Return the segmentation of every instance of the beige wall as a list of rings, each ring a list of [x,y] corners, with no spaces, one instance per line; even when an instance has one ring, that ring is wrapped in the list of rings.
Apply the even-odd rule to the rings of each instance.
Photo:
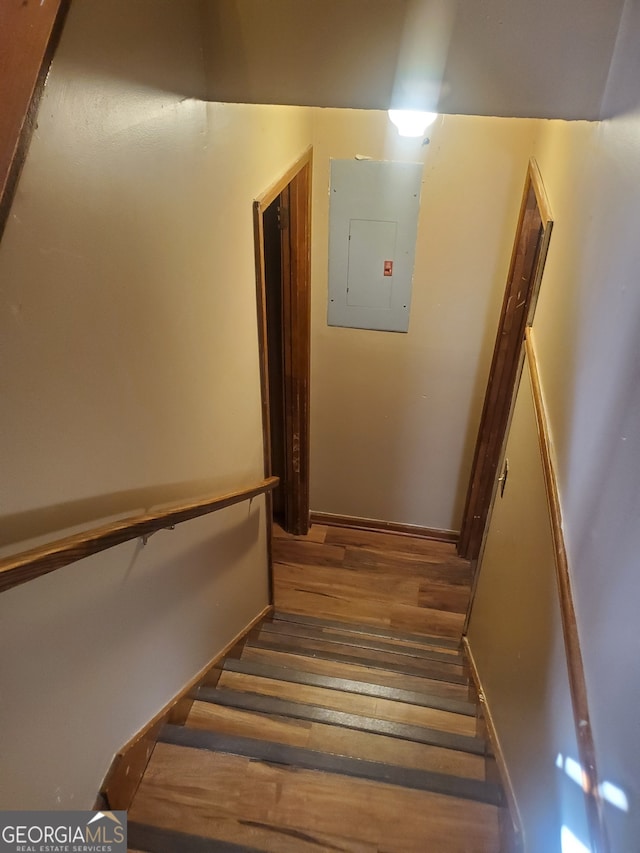
[[[576,762],[578,756],[557,590],[552,536],[528,369],[525,365],[505,453],[510,467],[504,496],[496,499],[485,549],[468,637],[517,799],[527,853],[559,853],[563,824],[579,837],[586,827],[582,791],[556,764],[559,755]]]
[[[3,682],[0,703],[0,803],[3,809],[92,808],[99,786],[116,750],[131,738],[267,605],[268,594],[264,558],[266,547],[263,504],[240,505],[153,535],[144,547],[137,541],[118,546],[0,595],[0,676]]]
[[[640,583],[638,553],[640,546],[640,399],[638,330],[640,302],[637,274],[640,258],[636,226],[640,218],[640,115],[639,111],[599,125],[551,123],[544,128],[536,148],[556,221],[535,327],[538,343],[541,375],[557,457],[561,500],[600,776],[625,790],[631,805],[629,814],[608,807],[608,820],[614,851],[632,849],[640,835],[640,817],[634,805],[640,793],[637,768],[640,764],[637,711],[640,700],[638,665],[640,641],[636,628]],[[636,45],[640,20],[635,23]]]
[[[210,104],[192,98],[204,85],[198,4],[86,0],[73,4],[40,109],[36,130],[0,250],[1,407],[0,424],[2,544],[5,552],[21,548],[20,541],[208,489],[222,491],[252,483],[263,476],[251,202],[311,144],[310,116],[305,110]],[[0,596],[2,695],[0,699],[0,802],[3,807],[90,807],[112,754],[267,603],[264,503],[259,500],[154,536],[143,550],[138,542],[121,546]]]
[[[510,258],[511,248],[536,122],[443,115],[429,131],[430,144],[399,138],[384,112],[318,109],[314,111],[314,161],[312,355],[311,505],[313,510],[447,529],[459,529],[496,329]],[[359,153],[379,159],[425,162],[409,333],[403,334],[331,327],[326,325],[329,158],[352,158]]]
[[[605,802],[605,814],[612,851],[623,853],[636,847],[640,836],[639,787],[640,741],[638,730],[640,636],[636,628],[640,583],[637,558],[640,547],[640,387],[638,331],[640,312],[638,220],[640,216],[640,113],[637,108],[600,124],[552,122],[542,124],[533,150],[541,168],[555,223],[534,326],[543,392],[546,401],[557,468],[564,529],[600,779],[621,790],[629,811]],[[625,31],[621,32],[607,88],[610,103],[620,106],[638,103],[637,42],[640,20],[637,4],[625,4]],[[504,611],[498,598],[489,608],[492,618],[480,621],[482,609],[473,611],[471,636],[475,643],[497,648]],[[522,713],[517,693],[504,684],[493,695],[495,712],[500,714],[506,738]],[[489,587],[501,564],[488,548],[481,571],[480,588]],[[509,565],[509,584],[531,583],[526,573],[540,570],[524,562]],[[502,670],[515,666],[514,651],[502,645]],[[555,693],[561,682],[550,666],[546,690]],[[489,530],[489,542],[502,536],[495,515]],[[495,665],[486,659],[480,674],[490,680]],[[523,618],[528,618],[529,603],[520,609],[518,595],[513,600]],[[533,438],[513,436],[510,440],[533,442]]]

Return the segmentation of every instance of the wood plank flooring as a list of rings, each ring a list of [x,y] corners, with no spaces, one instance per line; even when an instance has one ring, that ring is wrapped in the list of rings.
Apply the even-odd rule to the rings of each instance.
[[[457,556],[453,544],[396,534],[373,532],[315,524],[307,537],[292,537],[276,525],[273,544],[275,601],[277,609],[333,620],[342,620],[404,632],[460,638],[470,593],[471,576],[469,563]]]
[[[202,838],[232,841],[253,849],[277,851],[359,850],[374,851],[434,851],[452,853],[484,853],[496,849],[494,807],[478,802],[461,801],[453,797],[336,775],[269,765],[242,757],[185,748],[169,744],[158,744],[139,795],[130,812],[131,821]]]
[[[470,582],[468,565],[455,556],[453,546],[404,536],[314,525],[308,537],[290,537],[277,529],[274,541],[275,613],[260,624],[204,679],[182,724],[164,726],[129,812],[129,850],[153,853],[206,853],[219,850],[240,851],[388,853],[500,853],[498,822],[503,800],[501,788],[487,776],[487,751],[459,639]]]

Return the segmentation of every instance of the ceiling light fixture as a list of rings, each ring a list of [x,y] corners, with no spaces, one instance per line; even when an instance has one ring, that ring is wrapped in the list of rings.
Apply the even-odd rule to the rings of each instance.
[[[388,112],[389,118],[396,127],[400,136],[407,137],[419,137],[423,136],[426,130],[435,120],[438,114],[433,112],[427,112],[411,110],[398,110],[390,109]]]

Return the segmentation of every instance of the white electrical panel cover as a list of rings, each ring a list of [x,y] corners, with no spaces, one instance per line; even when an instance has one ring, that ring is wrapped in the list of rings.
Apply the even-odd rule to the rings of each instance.
[[[408,328],[423,164],[361,160],[331,160],[329,235],[329,284],[328,325],[405,332]]]

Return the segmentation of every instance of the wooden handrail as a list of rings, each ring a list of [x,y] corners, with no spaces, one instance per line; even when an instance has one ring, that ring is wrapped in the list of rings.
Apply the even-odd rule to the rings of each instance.
[[[165,508],[123,519],[48,543],[42,546],[0,560],[0,592],[7,590],[101,551],[140,537],[145,537],[155,532],[250,499],[273,490],[279,483],[279,477],[269,477],[250,487],[221,495],[209,496],[193,501],[172,504]]]

